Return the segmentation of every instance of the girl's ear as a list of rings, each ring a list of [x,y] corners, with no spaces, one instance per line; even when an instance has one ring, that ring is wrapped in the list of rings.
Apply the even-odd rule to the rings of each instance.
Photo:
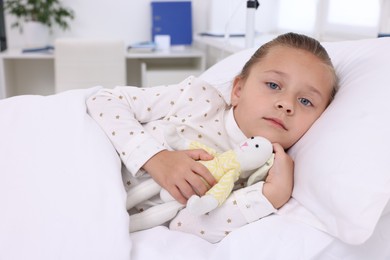
[[[236,106],[240,97],[242,86],[242,84],[243,80],[238,76],[236,76],[233,82],[233,85],[231,95],[231,104],[233,107]]]

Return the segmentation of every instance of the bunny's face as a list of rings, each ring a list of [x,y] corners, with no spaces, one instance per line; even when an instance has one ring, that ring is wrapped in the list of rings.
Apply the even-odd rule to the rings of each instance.
[[[249,138],[243,142],[239,145],[238,149],[235,150],[242,169],[243,171],[256,169],[263,165],[266,161],[270,158],[273,151],[272,145],[268,139],[261,137],[257,136]]]

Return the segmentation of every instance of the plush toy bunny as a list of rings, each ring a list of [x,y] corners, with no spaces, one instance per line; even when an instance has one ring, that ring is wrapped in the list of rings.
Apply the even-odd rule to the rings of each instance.
[[[273,151],[272,144],[266,139],[262,137],[252,137],[244,141],[237,148],[219,154],[214,150],[198,142],[192,141],[189,142],[174,135],[172,136],[166,135],[168,141],[170,140],[169,145],[176,150],[191,149],[203,149],[215,157],[210,161],[199,161],[206,166],[215,178],[217,182],[205,195],[201,197],[194,195],[189,199],[186,206],[189,212],[196,215],[201,215],[211,211],[222,204],[231,193],[235,183],[240,177],[246,178],[268,162],[273,161],[272,152]]]
[[[241,177],[248,178],[251,184],[260,179],[264,179],[265,174],[267,173],[273,162],[272,145],[268,140],[262,137],[253,137],[246,140],[233,150],[230,150],[223,153],[218,153],[214,150],[198,142],[193,141],[189,141],[180,137],[174,128],[174,131],[167,131],[166,136],[167,143],[175,150],[194,149],[203,149],[214,156],[211,161],[199,161],[206,166],[218,182],[202,197],[194,195],[188,200],[187,205],[188,210],[194,214],[199,215],[209,212],[223,203],[232,191],[235,183]],[[172,198],[167,191],[162,189],[152,178],[129,190],[127,200],[127,210],[142,202],[156,195],[160,192],[160,196],[164,203],[152,207],[143,212],[135,214],[130,216],[130,232],[150,228],[154,226],[162,224],[172,219],[183,206]]]

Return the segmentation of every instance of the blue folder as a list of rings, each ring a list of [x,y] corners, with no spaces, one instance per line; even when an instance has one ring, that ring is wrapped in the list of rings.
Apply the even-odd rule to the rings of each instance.
[[[192,45],[192,10],[191,1],[180,1],[168,2],[170,1],[162,2],[158,2],[151,2],[152,16],[152,39],[154,40],[154,35],[170,35],[171,39],[171,45]]]

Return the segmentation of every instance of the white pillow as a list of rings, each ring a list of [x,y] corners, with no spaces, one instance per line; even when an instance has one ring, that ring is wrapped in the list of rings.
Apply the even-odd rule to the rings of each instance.
[[[129,220],[125,207],[126,197],[121,178],[119,158],[107,137],[96,123],[86,113],[85,99],[98,88],[83,90],[75,90],[51,96],[22,96],[0,100],[0,120],[1,124],[0,151],[0,259],[40,259],[44,260],[61,259],[130,259],[131,242],[128,230]]]
[[[297,217],[309,224],[313,224],[347,243],[354,244],[360,244],[367,240],[373,232],[375,227],[390,196],[390,163],[388,150],[390,146],[390,122],[389,118],[390,106],[390,38],[380,38],[355,41],[324,43],[333,61],[340,80],[340,89],[335,99],[321,117],[306,134],[289,152],[295,161],[295,185],[291,205],[300,205],[311,215],[315,217],[316,221],[309,219],[302,219],[301,215]],[[228,100],[232,76],[238,73],[245,62],[256,49],[249,49],[238,53],[218,63],[208,70],[202,77],[209,82],[218,84]],[[294,211],[288,211],[284,214],[294,214]]]

